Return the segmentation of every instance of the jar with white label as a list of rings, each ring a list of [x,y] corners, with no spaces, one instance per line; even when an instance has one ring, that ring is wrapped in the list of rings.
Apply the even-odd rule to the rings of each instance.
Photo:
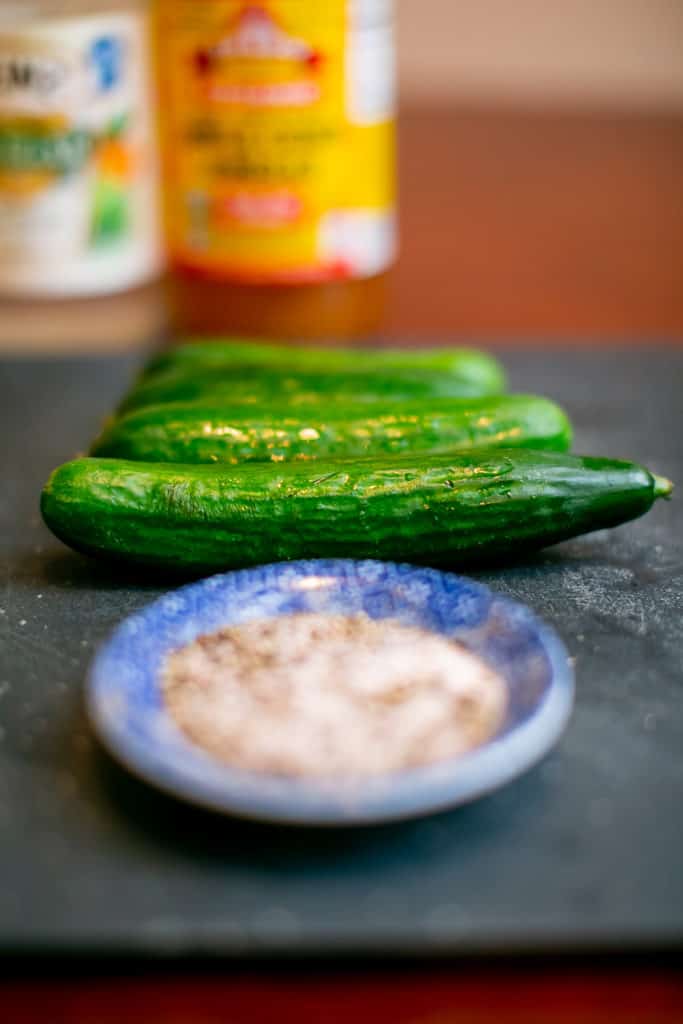
[[[153,278],[160,269],[161,253],[157,203],[158,181],[151,96],[147,4],[139,0],[19,0],[0,3],[0,294],[17,298],[32,297],[58,298],[104,295],[132,287]]]

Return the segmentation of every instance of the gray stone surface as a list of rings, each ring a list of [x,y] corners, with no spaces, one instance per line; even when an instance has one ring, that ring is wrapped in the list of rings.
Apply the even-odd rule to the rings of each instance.
[[[559,747],[540,766],[500,792],[458,811],[405,825],[347,832],[286,831],[219,819],[173,802],[129,778],[98,751],[82,712],[82,680],[93,649],[120,620],[169,586],[103,569],[65,550],[39,522],[38,489],[52,467],[83,448],[135,366],[130,359],[0,362],[0,556],[3,576],[0,607],[0,946],[6,951],[237,955],[268,953],[449,953],[679,946],[683,937],[683,714],[683,494],[636,523],[563,545],[523,564],[478,574],[487,583],[528,603],[558,628],[576,662],[578,693],[575,714]],[[576,450],[636,458],[683,483],[683,353],[646,352],[516,353],[506,358],[515,390],[541,391],[565,403],[577,426]]]

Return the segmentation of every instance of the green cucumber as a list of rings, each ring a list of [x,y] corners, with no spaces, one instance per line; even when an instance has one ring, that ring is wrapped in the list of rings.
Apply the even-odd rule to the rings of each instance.
[[[502,367],[493,357],[481,351],[465,348],[409,349],[377,348],[325,348],[266,343],[244,339],[225,339],[187,343],[167,350],[153,357],[142,371],[141,379],[147,380],[169,371],[193,372],[200,368],[227,370],[246,365],[257,366],[271,370],[305,371],[331,374],[361,368],[367,374],[401,371],[425,370],[454,377],[485,389],[482,393],[492,394],[503,391],[505,382]]]
[[[118,410],[119,414],[139,408],[170,402],[202,400],[208,402],[267,406],[280,403],[292,406],[328,404],[337,400],[360,402],[395,401],[435,398],[481,397],[500,391],[498,380],[473,380],[428,369],[398,368],[380,372],[366,371],[363,366],[330,372],[307,369],[273,369],[256,366],[241,365],[231,368],[198,367],[192,370],[169,370],[140,383],[127,395]]]
[[[657,497],[669,495],[672,485],[633,463],[521,449],[482,449],[458,454],[411,455],[305,463],[194,466],[86,458],[67,463],[55,471],[42,492],[42,513],[47,526],[68,545],[93,555],[182,571],[202,572],[305,557],[368,557],[444,565],[461,565],[534,550],[582,533],[616,525],[645,513]]]
[[[325,409],[268,408],[267,412],[243,406],[232,407],[202,402],[171,403],[141,408],[113,422],[96,441],[91,450],[92,455],[147,461],[186,463],[284,461],[464,449],[481,446],[522,447],[567,451],[571,444],[571,428],[565,413],[554,403],[542,397],[516,395],[474,399],[426,400],[404,403],[398,409],[394,403],[376,403],[371,406],[335,405]]]

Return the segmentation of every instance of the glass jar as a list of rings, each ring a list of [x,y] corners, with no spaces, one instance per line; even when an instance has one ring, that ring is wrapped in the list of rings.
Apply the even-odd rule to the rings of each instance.
[[[199,335],[244,333],[296,338],[347,337],[371,332],[381,320],[387,274],[396,254],[395,126],[393,6],[390,0],[276,0],[258,3],[231,0],[159,0],[156,8],[165,194],[165,219],[171,269],[173,315],[178,332]]]
[[[148,5],[140,0],[24,0],[0,4],[0,294],[17,298],[57,298],[105,295],[141,284],[160,272],[161,258],[158,202],[158,177],[149,64]]]

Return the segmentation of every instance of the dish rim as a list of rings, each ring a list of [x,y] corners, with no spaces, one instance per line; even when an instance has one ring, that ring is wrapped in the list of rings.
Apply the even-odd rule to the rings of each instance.
[[[96,653],[87,677],[86,708],[91,724],[106,750],[134,775],[167,794],[212,811],[270,823],[325,826],[370,825],[418,817],[468,803],[512,781],[544,757],[560,738],[572,711],[575,681],[566,649],[555,631],[524,605],[468,577],[435,569],[377,560],[321,559],[276,563],[214,575],[166,593],[120,623]],[[421,582],[444,582],[489,602],[487,619],[493,609],[513,619],[521,616],[548,660],[550,674],[546,690],[527,719],[498,734],[465,755],[355,783],[293,779],[243,771],[224,764],[184,737],[163,705],[156,707],[158,727],[140,734],[130,727],[128,715],[121,713],[122,682],[111,653],[137,635],[140,626],[151,627],[178,598],[205,601],[195,619],[227,588],[246,586],[252,581],[267,581],[270,586],[283,577],[290,581],[312,574],[332,577],[337,593],[350,572],[356,576],[373,569],[404,580],[418,574]],[[496,665],[504,679],[510,697],[511,685],[503,665]],[[158,685],[154,671],[148,668],[157,691]],[[431,629],[444,636],[444,630]]]

